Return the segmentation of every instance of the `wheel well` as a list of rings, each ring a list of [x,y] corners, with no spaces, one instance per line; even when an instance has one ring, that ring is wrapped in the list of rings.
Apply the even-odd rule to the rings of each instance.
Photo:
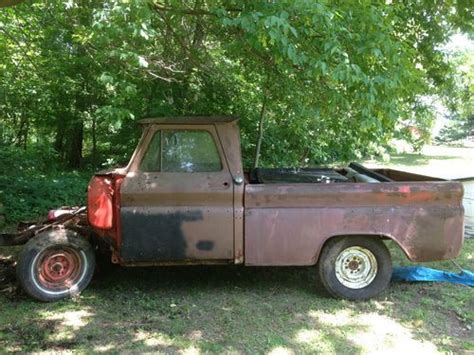
[[[103,239],[98,236],[94,231],[84,227],[76,226],[66,226],[62,225],[55,228],[52,228],[44,232],[53,233],[61,230],[72,235],[82,238],[91,244],[94,249],[103,250],[108,250],[108,247],[104,247],[103,244],[104,244]]]
[[[377,238],[381,240],[389,240],[393,242],[404,254],[411,261],[411,257],[401,244],[392,236],[380,234],[343,234],[341,235],[334,235],[327,238],[316,253],[314,265],[318,262],[321,252],[327,244],[335,240],[348,237],[358,237]]]

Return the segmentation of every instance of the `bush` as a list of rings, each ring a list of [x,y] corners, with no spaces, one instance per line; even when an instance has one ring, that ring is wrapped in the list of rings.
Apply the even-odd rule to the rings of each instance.
[[[23,150],[15,147],[0,147],[0,202],[4,204],[5,217],[8,224],[15,223],[21,220],[35,219],[47,213],[50,209],[67,205],[76,206],[85,204],[87,183],[91,176],[91,172],[64,171],[64,167],[59,162],[57,154],[49,148],[41,146],[36,146],[27,150]]]

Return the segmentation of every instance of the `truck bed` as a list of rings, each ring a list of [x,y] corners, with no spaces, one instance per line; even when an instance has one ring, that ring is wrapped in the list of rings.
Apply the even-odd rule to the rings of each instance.
[[[257,168],[250,171],[247,175],[249,184],[270,184],[293,183],[337,183],[366,182],[370,183],[404,181],[402,182],[417,181],[445,181],[442,179],[421,175],[390,169],[369,169],[357,163],[350,163],[348,167],[336,169],[328,167],[302,168],[277,168],[273,169],[265,168]]]
[[[249,182],[252,184],[263,184],[286,183],[321,183],[344,182],[350,181],[343,175],[334,169],[323,167],[321,168],[283,168],[273,169],[257,168],[250,171],[249,178]]]
[[[334,236],[353,235],[369,235],[391,239],[397,243],[411,261],[426,261],[450,259],[458,256],[463,240],[463,229],[462,184],[458,182],[444,181],[417,181],[422,179],[417,175],[387,170],[372,171],[390,180],[373,183],[354,182],[350,183],[285,183],[249,184],[245,190],[245,239],[246,263],[250,265],[312,265],[318,260],[320,248],[326,240]],[[393,181],[392,177],[403,181]]]

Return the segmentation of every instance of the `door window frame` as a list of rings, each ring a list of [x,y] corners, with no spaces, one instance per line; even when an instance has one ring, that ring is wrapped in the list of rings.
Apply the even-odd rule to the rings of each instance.
[[[164,125],[158,125],[151,125],[147,130],[139,144],[140,147],[133,159],[132,163],[130,165],[129,172],[145,174],[184,174],[188,175],[195,174],[210,174],[221,173],[225,171],[230,173],[226,157],[215,127],[214,125]],[[184,131],[205,131],[209,133],[216,147],[221,164],[221,170],[205,172],[179,172],[157,171],[144,171],[140,170],[140,165],[156,133],[161,130]],[[160,146],[162,147],[163,143],[162,141]]]

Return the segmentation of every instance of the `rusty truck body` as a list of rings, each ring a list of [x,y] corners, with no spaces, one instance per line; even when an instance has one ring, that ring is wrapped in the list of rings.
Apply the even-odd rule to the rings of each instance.
[[[232,117],[182,117],[141,120],[143,135],[127,167],[97,174],[91,180],[88,191],[87,228],[62,228],[57,226],[41,232],[28,242],[18,265],[18,276],[25,290],[34,297],[48,301],[66,297],[83,289],[90,280],[96,249],[110,250],[112,262],[125,266],[212,264],[240,264],[246,266],[316,266],[322,282],[331,295],[353,299],[362,299],[374,296],[388,287],[391,274],[391,258],[383,240],[391,240],[402,249],[409,260],[417,262],[452,259],[459,254],[463,241],[462,184],[393,170],[369,170],[355,163],[341,169],[319,168],[295,169],[255,169],[246,173],[242,165],[238,120]]]

